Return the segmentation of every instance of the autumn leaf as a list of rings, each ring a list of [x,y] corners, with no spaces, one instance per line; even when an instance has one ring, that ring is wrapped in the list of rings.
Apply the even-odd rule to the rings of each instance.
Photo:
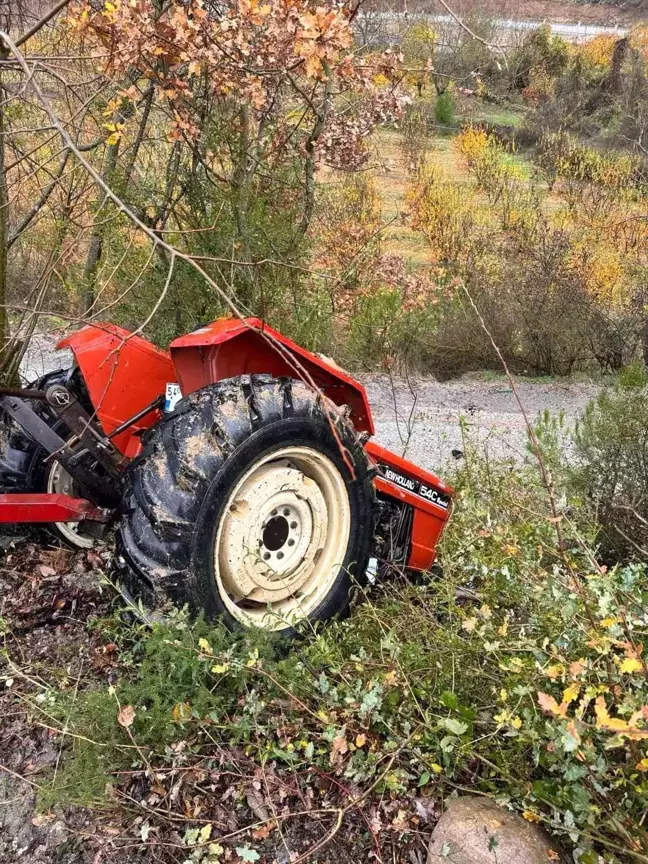
[[[554,697],[551,696],[540,691],[538,691],[538,702],[541,708],[546,712],[558,717],[564,717],[566,714],[567,705],[558,705]]]
[[[541,821],[539,816],[535,812],[528,810],[524,810],[522,815],[525,820],[529,822],[537,822]]]
[[[329,756],[329,761],[332,766],[338,765],[342,760],[343,755],[348,752],[348,743],[344,735],[338,735],[333,741],[331,750]]]
[[[212,831],[212,823],[207,823],[200,829],[199,836],[199,842],[204,844],[210,839]]]
[[[125,728],[130,728],[134,721],[136,712],[132,705],[121,706],[118,713],[118,723]]]
[[[562,705],[567,706],[578,697],[580,690],[580,685],[576,684],[572,684],[564,690],[562,698]]]
[[[191,716],[191,708],[189,704],[185,702],[180,702],[175,705],[171,711],[172,719],[176,722],[181,722],[189,720]]]
[[[571,677],[576,678],[580,676],[586,667],[586,662],[584,658],[582,658],[577,661],[572,662],[569,667],[569,670]]]
[[[628,657],[624,659],[620,666],[620,672],[630,674],[641,670],[642,666],[641,662],[637,659],[633,657]]]
[[[476,627],[477,623],[477,617],[470,617],[463,621],[461,626],[465,631],[470,632],[474,631]]]
[[[230,663],[223,663],[221,664],[216,664],[211,667],[211,671],[215,674],[223,674],[227,672],[230,667]]]

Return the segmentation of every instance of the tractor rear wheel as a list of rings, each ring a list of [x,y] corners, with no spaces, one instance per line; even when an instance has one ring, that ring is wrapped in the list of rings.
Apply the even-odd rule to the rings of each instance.
[[[47,453],[38,443],[31,438],[14,419],[0,411],[0,493],[60,493],[81,497],[73,480],[60,463],[46,459]],[[72,391],[87,409],[92,410],[79,369],[65,369],[51,372],[30,384],[28,388],[43,390],[55,384],[62,384]],[[46,526],[48,533],[68,546],[77,549],[91,549],[95,543],[94,537],[84,533],[84,527],[82,523],[53,523]],[[32,406],[62,438],[68,437],[69,431],[44,402],[33,402]],[[1,532],[10,536],[26,536],[30,529],[29,525],[12,525],[4,524]]]
[[[364,576],[373,540],[374,489],[368,459],[354,429],[334,405],[300,382],[258,375],[221,381],[181,399],[174,411],[149,433],[144,452],[127,470],[128,483],[123,516],[117,535],[117,574],[129,592],[153,608],[171,602],[212,619],[221,618],[229,627],[246,626],[292,634],[298,622],[320,620],[347,613],[352,576]]]

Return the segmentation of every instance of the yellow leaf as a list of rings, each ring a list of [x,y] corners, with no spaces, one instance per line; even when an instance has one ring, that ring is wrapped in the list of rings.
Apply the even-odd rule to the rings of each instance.
[[[477,623],[477,617],[472,617],[467,619],[462,622],[462,629],[468,632],[471,632],[475,630]]]
[[[621,620],[617,617],[607,617],[600,622],[601,626],[605,628],[609,628],[613,626]]]
[[[632,673],[638,671],[642,669],[642,665],[640,661],[635,658],[629,657],[624,659],[620,666],[620,671],[623,673]]]
[[[211,835],[212,831],[212,827],[211,823],[207,823],[200,829],[199,838],[199,843],[206,843],[209,839]]]
[[[552,680],[554,680],[563,674],[563,670],[564,672],[562,665],[555,664],[548,667],[545,674]]]
[[[366,735],[361,733],[356,736],[355,743],[356,747],[360,748],[364,746],[366,743]]]
[[[648,758],[644,757],[635,765],[636,769],[643,772],[648,771]]]
[[[522,721],[520,717],[519,716],[515,716],[511,722],[511,726],[512,725],[514,729],[519,730],[520,729],[522,725]]]
[[[213,653],[209,642],[204,638],[200,638],[198,644],[200,649],[208,653]]]
[[[172,717],[175,722],[182,722],[191,718],[191,708],[189,704],[185,702],[181,702],[176,704],[172,710]]]
[[[572,684],[564,690],[562,700],[563,705],[568,705],[578,697],[580,690],[580,686],[577,684]]]
[[[433,772],[437,774],[441,774],[443,771],[443,767],[436,763],[431,763],[429,767],[431,768]]]
[[[230,667],[230,663],[224,663],[222,664],[216,664],[211,667],[211,671],[215,674],[223,674],[228,671]]]
[[[523,818],[529,822],[537,822],[541,821],[539,816],[532,811],[528,810],[524,810],[522,814]]]
[[[508,692],[506,689],[502,688],[500,691],[500,698],[503,702],[507,701],[508,697]]]

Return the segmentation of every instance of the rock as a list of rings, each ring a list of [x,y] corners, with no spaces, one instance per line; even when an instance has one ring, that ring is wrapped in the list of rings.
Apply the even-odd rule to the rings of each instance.
[[[486,797],[465,796],[452,800],[433,831],[426,864],[554,864],[563,860],[555,844],[543,830],[501,807]]]

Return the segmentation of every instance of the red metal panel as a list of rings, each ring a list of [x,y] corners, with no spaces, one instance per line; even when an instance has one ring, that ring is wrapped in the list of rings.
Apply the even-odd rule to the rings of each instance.
[[[169,355],[138,335],[133,335],[123,328],[109,324],[88,325],[61,341],[57,347],[71,349],[81,370],[99,421],[105,433],[109,433],[164,392],[166,383],[176,381],[175,371]],[[157,423],[161,416],[160,411],[153,411],[114,439],[115,446],[127,457],[135,457],[140,449],[139,433]]]
[[[377,474],[374,480],[374,484],[377,490],[393,498],[411,505],[414,509],[410,554],[408,566],[414,569],[427,570],[436,560],[436,546],[449,518],[451,507],[445,508],[405,489]],[[373,442],[367,442],[365,448],[373,463],[385,465],[419,481],[451,498],[454,494],[452,488],[445,484],[433,473],[425,470],[381,446]]]
[[[110,516],[110,511],[98,508],[88,500],[75,498],[62,494],[0,494],[0,523],[41,522],[49,523],[54,522],[71,522],[89,520],[105,522]]]
[[[244,374],[268,373],[276,377],[287,376],[300,379],[319,388],[337,405],[350,405],[352,422],[357,430],[375,433],[370,408],[364,387],[345,372],[330,362],[304,349],[257,318],[248,318],[243,321],[229,318],[218,320],[172,342],[170,348],[182,393],[186,394],[215,381]]]

